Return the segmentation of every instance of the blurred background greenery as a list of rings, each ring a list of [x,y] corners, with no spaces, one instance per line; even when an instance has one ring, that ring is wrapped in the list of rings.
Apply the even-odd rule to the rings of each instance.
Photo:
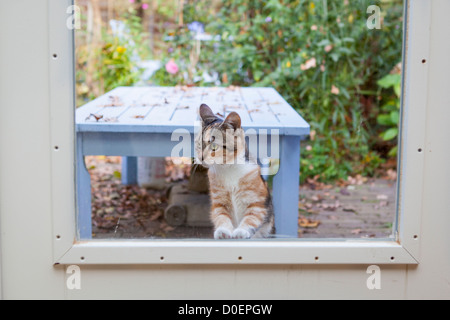
[[[302,180],[309,179],[326,182],[357,175],[368,176],[382,176],[388,170],[395,170],[397,163],[397,146],[400,100],[403,18],[403,0],[355,0],[351,1],[311,0],[286,1],[282,0],[202,0],[76,0],[76,4],[81,7],[82,29],[76,32],[76,58],[77,102],[78,106],[118,86],[144,85],[233,86],[272,86],[311,124],[311,137],[302,146],[301,171]],[[366,22],[371,14],[366,10],[372,4],[381,8],[381,29],[369,29]]]

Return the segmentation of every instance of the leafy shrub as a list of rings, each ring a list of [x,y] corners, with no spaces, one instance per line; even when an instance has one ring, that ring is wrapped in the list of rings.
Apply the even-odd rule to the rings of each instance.
[[[397,141],[395,140],[398,136],[399,131],[400,109],[401,83],[401,73],[393,73],[387,75],[377,82],[380,87],[384,89],[390,89],[394,93],[387,97],[387,101],[381,108],[382,113],[377,116],[377,121],[380,125],[388,128],[379,135],[385,141],[391,141],[393,145],[389,151],[389,155],[393,157],[397,156]]]
[[[149,50],[143,43],[147,34],[142,31],[141,20],[133,9],[123,15],[122,20],[124,22],[126,31],[124,36],[119,38],[111,33],[106,26],[101,26],[101,38],[95,40],[90,43],[84,42],[87,36],[87,32],[83,30],[77,31],[76,36],[77,45],[76,46],[76,81],[77,103],[78,106],[103,94],[119,86],[130,86],[135,84],[141,80],[142,70],[138,67],[138,63],[141,57],[149,55]]]
[[[121,45],[119,40],[115,38],[105,44],[101,49],[99,56],[99,71],[96,75],[98,80],[102,85],[103,91],[107,92],[119,86],[130,86],[139,81],[140,75],[141,73],[132,59],[131,54],[132,51],[128,49],[125,45]]]
[[[187,84],[205,85],[199,77],[206,71],[210,74],[216,72],[223,85],[254,86],[273,86],[311,124],[313,135],[303,148],[301,164],[303,178],[318,175],[321,180],[331,180],[357,174],[372,175],[383,160],[376,148],[381,130],[385,130],[377,118],[382,111],[379,104],[384,97],[377,81],[387,74],[401,57],[402,45],[402,0],[382,1],[360,0],[356,1],[298,0],[294,1],[272,0],[223,0],[215,13],[211,14],[215,1],[187,1],[184,7],[185,22],[199,21],[204,24],[207,33],[220,37],[220,41],[201,42],[198,56],[193,55],[197,45],[186,25],[168,32],[174,35],[173,52],[168,54],[167,59],[174,59],[181,67],[176,79],[162,69],[158,75],[159,83],[171,83],[166,78]],[[374,4],[380,6],[383,14],[382,30],[368,30],[366,23],[368,18],[367,7]],[[198,76],[198,82],[194,81],[194,76]]]

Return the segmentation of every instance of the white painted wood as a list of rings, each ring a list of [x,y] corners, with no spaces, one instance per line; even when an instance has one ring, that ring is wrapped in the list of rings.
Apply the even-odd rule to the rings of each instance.
[[[57,193],[57,199],[52,200],[52,212],[56,213],[53,218],[53,232],[51,237],[54,242],[54,256],[60,256],[64,254],[75,238],[75,231],[72,227],[76,220],[76,207],[74,195],[75,191],[75,185],[67,183],[65,179],[71,179],[75,174],[75,168],[73,162],[74,145],[71,141],[75,127],[75,121],[73,109],[75,104],[73,90],[73,85],[71,81],[74,77],[73,57],[66,48],[72,46],[74,42],[73,33],[66,27],[67,17],[62,15],[49,20],[48,36],[49,48],[48,61],[49,83],[49,99],[51,126],[50,124],[51,178],[52,193]],[[48,5],[49,14],[66,11],[71,1],[63,1],[51,0]]]
[[[448,87],[449,61],[450,50],[448,41],[444,41],[450,30],[450,2],[446,0],[410,0],[411,7],[425,3],[431,7],[431,19],[426,38],[430,39],[425,128],[419,126],[418,130],[425,130],[425,146],[423,175],[419,180],[409,179],[409,185],[423,185],[422,190],[414,195],[422,198],[420,209],[420,236],[418,240],[420,264],[412,266],[381,264],[381,290],[368,290],[366,286],[368,264],[335,264],[243,265],[238,264],[198,265],[172,265],[157,263],[150,265],[80,265],[82,274],[82,290],[67,290],[65,266],[53,266],[53,226],[55,222],[52,202],[61,199],[61,205],[68,201],[59,190],[52,189],[52,155],[50,107],[48,29],[49,25],[48,4],[64,4],[64,0],[23,0],[19,1],[0,1],[0,29],[2,33],[2,47],[16,49],[0,51],[0,155],[0,241],[2,260],[2,298],[9,299],[258,299],[450,299],[450,235],[448,231],[450,200],[450,153],[448,141],[450,137],[450,91]],[[62,173],[60,178],[67,187],[73,182],[73,175]],[[353,260],[352,252],[345,250],[345,242],[340,249],[347,260]],[[73,146],[74,133],[70,139],[63,136],[62,143]],[[403,192],[404,203],[408,205],[412,193]],[[404,211],[404,223],[399,226],[408,226],[409,213]],[[414,141],[408,139],[403,141],[405,148]],[[59,8],[51,16],[60,16]],[[376,240],[373,246],[383,248]],[[419,66],[411,64],[412,72]],[[53,161],[66,161],[57,157]],[[71,210],[69,201],[65,209]],[[119,243],[119,250],[126,249]],[[420,92],[426,88],[416,87]],[[264,255],[272,253],[265,249]]]
[[[135,150],[152,150],[156,148],[145,148],[143,144],[160,134],[168,133],[177,128],[186,128],[190,133],[194,131],[193,124],[198,119],[197,106],[206,101],[212,105],[216,101],[222,102],[222,106],[236,103],[245,107],[251,127],[259,128],[263,127],[279,129],[281,135],[285,134],[285,129],[290,130],[290,134],[300,136],[309,131],[309,127],[303,119],[271,88],[239,88],[232,90],[225,88],[121,88],[119,94],[124,96],[119,99],[123,104],[120,108],[132,108],[131,103],[139,104],[142,97],[148,94],[160,98],[164,95],[164,104],[170,104],[179,99],[176,107],[171,109],[172,113],[166,112],[161,120],[158,125],[146,125],[144,120],[142,125],[131,124],[127,118],[120,118],[125,112],[118,113],[117,122],[111,123],[102,123],[102,120],[94,123],[83,123],[83,118],[77,118],[77,130],[90,135],[90,139],[84,139],[83,148],[84,154],[112,154],[133,156],[137,155]],[[380,251],[369,263],[384,263],[389,255],[389,263],[417,263],[416,259],[405,250],[401,243],[392,242],[395,246],[395,255],[380,242]],[[182,254],[188,252],[196,259],[179,260],[177,263],[208,263],[215,264],[224,262],[218,258],[213,260],[214,255],[210,255],[205,262],[200,257],[205,253],[204,248],[200,248],[184,241],[178,241],[174,250],[178,250],[180,257],[186,257]],[[129,250],[120,251],[121,245],[117,244],[117,252],[113,253],[116,263],[137,263],[146,250],[142,248],[134,247],[134,243],[128,243]],[[75,263],[79,262],[78,249],[88,249],[75,245],[62,257],[55,257],[55,263]],[[293,242],[297,244],[297,253],[281,259],[279,263],[308,263],[308,258],[294,259],[293,256],[301,256],[310,249],[301,245],[301,241]],[[345,261],[350,264],[364,262],[366,257],[358,247],[348,247]],[[316,263],[342,263],[341,256],[325,244],[326,259],[318,259]],[[113,132],[124,132],[124,143],[120,143],[115,137],[114,144],[108,144],[107,136],[102,133],[107,134]],[[250,263],[270,263],[265,255],[256,255]],[[141,141],[142,145],[125,143],[131,139],[128,132],[136,132],[132,139],[137,142]],[[83,259],[84,263],[101,263],[102,258]],[[111,145],[129,148],[123,151],[111,149]],[[101,246],[92,252],[103,257]],[[158,152],[164,149],[169,144],[163,143],[157,148]],[[264,242],[267,250],[272,248],[271,241]],[[225,117],[230,110],[220,110]],[[149,240],[147,244],[151,247],[156,242]],[[80,110],[89,109],[93,104],[89,104]],[[151,135],[140,135],[139,132],[145,132]],[[364,246],[365,242],[360,240],[359,245]],[[290,117],[297,122],[289,122]],[[135,258],[131,260],[130,251]],[[145,89],[154,93],[145,93]],[[274,256],[271,251],[267,256]],[[146,263],[157,263],[152,260]],[[103,107],[104,109],[117,107]],[[334,241],[328,241],[329,245]],[[282,242],[276,242],[279,246]],[[75,250],[76,254],[71,254]]]
[[[402,119],[401,124],[401,134],[399,142],[400,157],[399,164],[398,208],[399,212],[398,221],[399,239],[408,251],[419,260],[419,239],[421,235],[420,229],[422,216],[423,186],[426,143],[426,133],[428,101],[428,90],[430,43],[431,7],[431,1],[413,1],[407,8],[407,25],[406,46],[407,50],[404,56],[405,61],[404,74]]]
[[[36,1],[0,1],[0,26],[2,42],[0,53],[0,224],[2,272],[2,299],[61,299],[65,298],[64,271],[53,267],[54,248],[53,213],[56,208],[65,208],[59,214],[69,214],[72,220],[74,212],[73,172],[60,172],[61,193],[55,195],[63,203],[62,207],[52,203],[52,194],[55,190],[53,170],[63,168],[57,161],[68,162],[68,167],[73,167],[73,130],[69,130],[73,118],[66,117],[59,119],[66,128],[60,127],[58,132],[50,131],[54,128],[50,116],[50,64],[54,62],[49,42],[50,3],[57,6],[55,19],[63,23],[60,31],[65,32],[66,10],[71,2],[66,0]],[[63,146],[61,157],[54,157],[54,141]],[[67,42],[62,42],[64,50],[59,57],[63,58],[70,47]],[[63,69],[71,68],[71,64],[60,65]],[[66,160],[67,153],[72,158]],[[70,198],[64,196],[67,191]],[[71,80],[64,83],[71,85]]]
[[[412,177],[407,176],[410,184],[421,184],[421,191],[416,193],[417,197],[421,197],[423,201],[419,202],[406,196],[403,202],[410,208],[414,203],[421,206],[415,210],[422,210],[418,226],[412,231],[419,232],[419,237],[414,244],[408,244],[407,248],[412,252],[418,251],[419,267],[415,268],[408,268],[408,283],[406,287],[406,297],[412,299],[450,299],[450,234],[448,230],[450,223],[450,125],[450,83],[449,79],[450,69],[450,41],[443,41],[450,32],[450,20],[447,15],[450,10],[450,1],[443,0],[427,1],[432,10],[428,8],[431,18],[428,28],[429,49],[426,58],[426,65],[418,65],[412,66],[413,70],[427,69],[426,98],[423,102],[427,107],[416,111],[424,112],[421,124],[425,124],[425,133],[417,143],[413,142],[416,135],[409,136],[406,148],[416,149],[421,146],[424,152],[418,155],[421,159],[418,163],[423,165],[422,177],[418,177],[413,173],[405,171],[404,175],[413,174]],[[420,5],[420,1],[416,1],[410,4]],[[413,96],[422,100],[422,96],[417,97],[415,92]],[[415,25],[414,19],[410,23]]]
[[[150,241],[134,240],[108,241],[95,240],[79,242],[64,256],[58,262],[62,264],[167,264],[261,264],[269,265],[275,264],[416,264],[415,260],[404,250],[402,246],[392,241],[291,241],[280,240],[262,241],[194,241],[166,241],[156,240]],[[352,256],[351,261],[348,256]]]

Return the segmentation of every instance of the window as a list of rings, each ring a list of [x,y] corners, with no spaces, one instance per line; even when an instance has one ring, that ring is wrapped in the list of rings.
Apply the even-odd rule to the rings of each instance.
[[[293,263],[417,263],[415,249],[420,238],[419,227],[420,219],[419,210],[421,198],[413,183],[405,183],[405,179],[417,179],[420,175],[423,147],[423,122],[420,113],[424,111],[422,82],[426,77],[427,33],[420,28],[428,23],[427,19],[415,20],[416,12],[430,12],[427,4],[406,3],[405,28],[409,36],[403,60],[403,106],[401,114],[401,124],[399,154],[400,181],[394,195],[397,199],[398,209],[393,211],[391,233],[380,236],[361,238],[362,231],[355,227],[348,239],[335,237],[312,239],[304,236],[274,237],[260,241],[248,240],[232,240],[220,241],[209,239],[199,241],[198,237],[181,236],[182,240],[160,237],[134,237],[116,238],[119,219],[113,221],[113,232],[104,240],[86,237],[83,229],[78,230],[76,226],[90,226],[91,215],[82,212],[92,203],[83,199],[91,199],[91,190],[78,184],[68,190],[67,185],[78,174],[78,180],[88,178],[88,171],[80,171],[80,163],[84,163],[83,156],[90,152],[95,155],[128,157],[122,168],[135,168],[136,149],[146,148],[149,139],[172,141],[172,145],[159,143],[157,148],[145,151],[142,156],[160,157],[178,145],[179,140],[166,140],[170,132],[164,132],[165,128],[153,133],[153,138],[145,132],[129,132],[129,127],[120,127],[115,141],[122,141],[121,148],[126,151],[120,151],[117,143],[108,144],[107,130],[93,133],[86,129],[80,134],[74,132],[82,127],[75,124],[74,105],[74,80],[66,75],[72,73],[74,51],[73,30],[61,27],[72,16],[66,13],[71,1],[62,1],[61,3],[51,2],[50,9],[52,28],[51,47],[54,53],[51,58],[52,90],[52,140],[54,144],[54,210],[55,263],[114,263],[118,264],[137,263],[258,263],[280,264]],[[93,103],[116,106],[124,103],[129,106],[136,102],[134,98],[125,97],[117,99],[119,87],[114,95],[105,96]],[[281,143],[281,155],[293,150],[296,154],[296,139],[288,138]],[[295,217],[300,219],[300,227],[314,226],[318,222],[310,217]],[[90,119],[93,125],[108,117],[107,113],[99,114],[103,119],[96,119],[97,114],[89,112],[84,119]],[[341,204],[325,202],[317,196],[316,204],[336,210]],[[299,68],[308,71],[314,64],[309,56]],[[332,86],[330,93],[335,96],[345,94],[345,89]],[[333,45],[322,42],[324,52],[329,53],[334,49]],[[381,206],[386,199],[384,193],[379,193],[376,205]],[[352,188],[340,188],[338,193],[344,197]],[[292,131],[299,126],[285,127],[288,136],[293,136]],[[287,61],[283,68],[291,70],[293,61]],[[136,88],[143,95],[150,94],[146,88]],[[69,201],[74,205],[70,211],[63,205]],[[323,72],[316,59],[315,66],[317,73]],[[355,215],[355,208],[349,207],[344,211]],[[263,93],[263,99],[269,107],[272,97],[266,98]],[[307,142],[302,148],[313,148],[317,146]],[[310,30],[322,32],[314,23]],[[76,156],[78,167],[76,171],[72,164]],[[204,94],[204,90],[190,94],[194,96]],[[175,105],[174,110],[182,110],[183,105]],[[266,17],[265,22],[270,24],[274,18]],[[276,181],[276,175],[274,185],[283,185],[283,181]],[[90,144],[84,143],[83,138],[90,138]],[[179,88],[185,92],[197,89]],[[104,128],[114,126],[105,122]],[[163,96],[160,91],[162,103],[166,103]],[[347,16],[349,23],[353,22],[352,18]],[[110,116],[110,121],[114,123],[114,116]],[[332,190],[328,192],[331,199],[333,195]],[[311,5],[310,10],[316,10],[315,6]],[[309,184],[317,183],[313,178]],[[150,106],[146,113],[156,106]],[[386,108],[390,115],[393,110]],[[299,202],[307,208],[306,203]],[[284,166],[281,160],[280,169]],[[75,209],[77,203],[78,213]]]

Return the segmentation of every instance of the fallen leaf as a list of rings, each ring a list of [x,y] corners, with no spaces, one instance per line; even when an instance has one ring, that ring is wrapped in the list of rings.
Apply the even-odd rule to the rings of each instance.
[[[350,206],[346,207],[345,208],[344,206],[343,211],[348,212],[355,212],[355,213],[357,212],[355,208]]]
[[[299,216],[298,222],[301,227],[306,228],[317,228],[320,224],[321,222],[318,220],[312,220],[307,218],[303,216]]]
[[[91,114],[84,120],[86,121],[90,120],[91,117],[93,117],[97,122],[102,119],[103,119],[104,116],[103,115],[95,114]]]
[[[153,221],[157,220],[163,216],[163,215],[162,211],[159,210],[157,211],[152,215],[150,216],[149,221]]]
[[[397,172],[395,171],[396,170],[388,169],[386,173],[386,176],[384,178],[388,180],[395,181],[397,180]]]
[[[339,201],[337,201],[333,204],[334,203],[323,203],[318,205],[318,206],[323,208],[324,210],[329,211],[334,211],[341,206]]]
[[[170,226],[164,222],[162,224],[161,222],[160,228],[165,232],[169,232],[175,230],[175,228]]]
[[[109,96],[110,103],[108,104],[106,104],[102,107],[119,107],[124,105],[120,97],[116,96]]]

